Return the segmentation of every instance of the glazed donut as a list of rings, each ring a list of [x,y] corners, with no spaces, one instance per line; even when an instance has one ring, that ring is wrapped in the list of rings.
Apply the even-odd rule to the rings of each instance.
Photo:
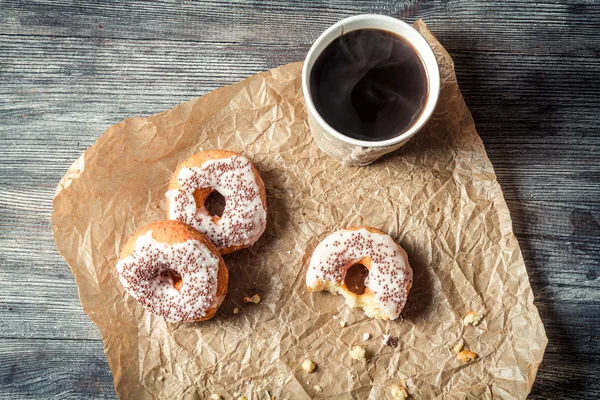
[[[406,303],[407,297],[412,285],[412,270],[409,265],[406,252],[387,234],[374,228],[359,226],[340,230],[331,234],[318,244],[311,258],[306,277],[306,283],[309,291],[328,291],[334,293],[342,294],[350,307],[361,307],[368,317],[387,320],[393,320],[398,318]],[[348,289],[347,281],[347,271],[355,265],[363,265],[368,271],[368,275],[364,281],[364,294],[358,294]]]
[[[257,241],[266,228],[266,194],[264,185],[259,172],[248,159],[238,153],[222,150],[208,150],[195,154],[183,162],[174,172],[167,193],[167,209],[168,219],[181,221],[193,227],[208,237],[216,246],[222,254],[227,254],[250,246]],[[211,215],[204,205],[208,196],[217,190],[225,199],[225,206],[222,216]]]
[[[148,225],[138,230],[125,245],[116,266],[120,281],[127,292],[142,304],[144,308],[169,322],[183,322],[202,321],[212,318],[225,297],[228,281],[228,271],[218,251],[212,242],[196,230],[178,221],[160,221]]]

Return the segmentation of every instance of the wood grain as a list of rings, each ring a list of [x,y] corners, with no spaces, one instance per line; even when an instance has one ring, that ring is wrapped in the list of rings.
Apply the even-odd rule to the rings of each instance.
[[[530,398],[600,399],[600,303],[598,271],[600,263],[600,34],[600,3],[586,0],[506,1],[449,0],[431,1],[232,1],[96,2],[89,0],[59,4],[54,1],[0,1],[0,215],[0,282],[11,282],[0,289],[0,398],[115,398],[98,332],[82,311],[72,275],[55,248],[50,231],[51,202],[56,184],[68,167],[108,126],[132,115],[148,115],[263,70],[303,59],[312,41],[330,24],[349,15],[370,12],[399,16],[409,21],[422,17],[454,58],[458,80],[504,191],[527,266],[536,299],[550,342]]]
[[[39,399],[43,398],[60,399],[112,399],[116,398],[109,368],[103,352],[102,343],[98,341],[77,340],[27,339],[14,340],[8,339],[0,339],[0,397],[8,399]]]

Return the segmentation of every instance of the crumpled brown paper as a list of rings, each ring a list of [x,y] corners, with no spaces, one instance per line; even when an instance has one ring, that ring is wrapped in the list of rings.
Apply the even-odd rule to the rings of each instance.
[[[531,387],[547,341],[533,298],[520,249],[512,231],[510,215],[491,165],[456,82],[452,60],[421,21],[415,25],[431,43],[440,61],[443,87],[437,110],[427,127],[401,149],[364,168],[343,167],[317,149],[308,129],[301,90],[301,63],[291,64],[253,76],[148,118],[132,117],[108,128],[61,183],[62,189],[55,199],[52,225],[57,246],[73,271],[84,310],[100,330],[119,398],[207,398],[214,392],[230,398],[236,391],[251,399],[266,399],[267,391],[278,399],[341,398],[389,399],[389,384],[405,381],[409,393],[416,399],[458,399],[525,398]],[[221,148],[241,152],[253,160],[262,173],[268,193],[268,228],[253,248],[224,257],[231,275],[227,298],[212,321],[191,324],[169,324],[145,311],[121,286],[114,271],[119,250],[133,231],[147,223],[165,218],[165,192],[173,169],[189,155],[207,148]],[[414,272],[414,285],[401,321],[369,320],[359,309],[347,309],[341,296],[306,292],[304,281],[308,258],[318,242],[333,230],[354,225],[369,225],[390,233],[407,250]],[[479,354],[478,360],[462,365],[450,348],[462,337],[467,348]],[[482,324],[463,327],[462,316],[471,310],[486,313]],[[348,353],[352,345],[365,345],[367,362],[352,361]],[[301,369],[301,362],[309,357],[319,368],[310,376]],[[384,332],[400,338],[397,349],[382,344]],[[257,292],[263,297],[259,304],[245,304],[242,298]],[[361,336],[367,331],[372,338],[364,343]]]

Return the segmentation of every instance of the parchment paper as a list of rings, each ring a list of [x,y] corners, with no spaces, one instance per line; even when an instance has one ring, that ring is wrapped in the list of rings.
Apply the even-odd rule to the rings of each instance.
[[[69,171],[54,202],[52,225],[57,246],[75,274],[83,309],[99,328],[119,398],[207,398],[214,392],[229,398],[237,391],[250,399],[267,399],[266,390],[278,399],[340,399],[389,398],[389,384],[404,381],[414,399],[506,399],[527,397],[547,343],[501,189],[458,87],[451,58],[420,21],[414,24],[432,45],[440,62],[443,86],[437,110],[429,125],[403,148],[364,168],[344,167],[320,152],[310,135],[301,90],[301,62],[258,74],[147,118],[132,117],[110,127]],[[253,248],[224,257],[231,276],[227,298],[213,320],[194,324],[168,324],[147,312],[123,290],[114,271],[118,252],[129,236],[144,224],[165,218],[165,193],[171,173],[180,162],[199,149],[219,148],[242,152],[256,163],[266,184],[268,199],[268,228]],[[386,322],[367,319],[361,310],[347,308],[342,297],[324,293],[306,293],[304,281],[308,259],[316,244],[333,230],[354,225],[369,225],[390,233],[408,252],[414,272],[414,285],[401,320]],[[479,359],[462,365],[450,349],[461,337]],[[485,313],[485,320],[477,327],[462,325],[462,315],[471,310]],[[365,363],[352,360],[348,353],[352,345],[365,345],[368,359]],[[309,357],[319,368],[310,376],[301,369],[301,362]],[[397,349],[383,344],[381,337],[384,332],[400,338]],[[245,304],[242,299],[257,292],[263,297],[259,304]],[[363,343],[361,337],[367,331],[372,338]]]

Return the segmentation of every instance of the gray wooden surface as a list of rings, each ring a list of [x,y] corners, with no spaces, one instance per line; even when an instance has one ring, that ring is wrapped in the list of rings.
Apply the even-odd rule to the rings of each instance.
[[[0,0],[0,399],[96,399],[116,397],[98,332],[82,311],[72,275],[55,248],[49,225],[54,187],[69,165],[110,125],[132,115],[155,113],[261,70],[303,59],[311,43],[327,26],[344,17],[369,12],[398,16],[411,21],[422,17],[455,59],[458,80],[505,193],[550,344],[529,399],[600,399],[600,296],[598,275],[600,263],[600,3],[593,0],[469,1],[225,1],[114,2],[80,1],[56,2],[39,0],[17,1]]]

